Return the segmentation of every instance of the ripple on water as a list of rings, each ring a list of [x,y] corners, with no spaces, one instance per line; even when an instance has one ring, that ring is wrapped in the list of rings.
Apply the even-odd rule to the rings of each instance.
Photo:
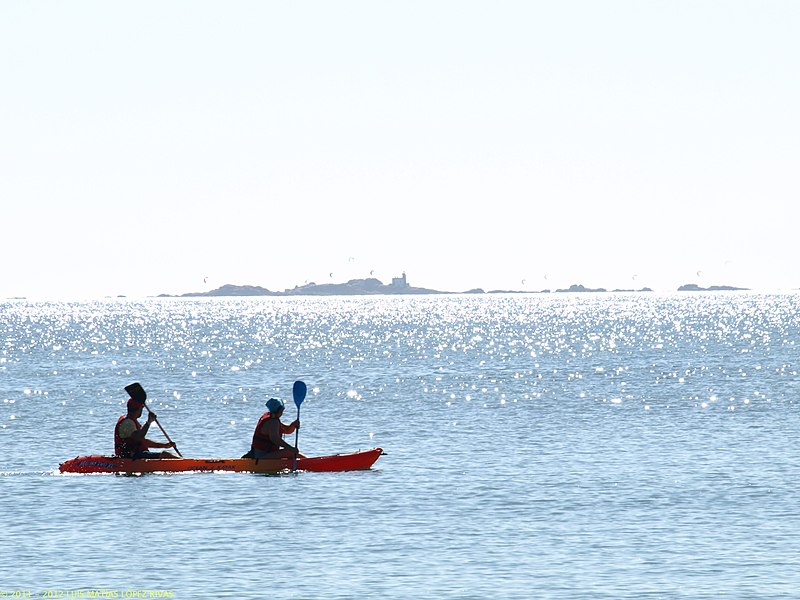
[[[777,582],[774,565],[793,555],[798,519],[792,485],[800,470],[792,448],[798,435],[796,342],[800,328],[797,294],[587,294],[383,297],[113,300],[89,303],[0,303],[0,444],[0,501],[4,508],[4,535],[16,545],[0,547],[0,564],[14,565],[13,586],[71,588],[132,586],[178,590],[183,598],[258,597],[266,576],[253,550],[280,538],[284,555],[280,578],[270,578],[271,593],[293,597],[399,597],[421,589],[431,597],[543,597],[725,594],[731,597],[766,597],[793,593],[800,580],[788,566]],[[302,409],[301,448],[315,455],[381,446],[387,450],[372,472],[266,477],[221,474],[127,477],[53,477],[53,469],[67,457],[111,451],[113,425],[124,409],[124,384],[141,380],[160,421],[187,456],[240,456],[248,448],[253,426],[269,396],[284,397],[292,414],[291,384],[297,378],[310,384]],[[133,573],[125,534],[128,523],[147,544]]]

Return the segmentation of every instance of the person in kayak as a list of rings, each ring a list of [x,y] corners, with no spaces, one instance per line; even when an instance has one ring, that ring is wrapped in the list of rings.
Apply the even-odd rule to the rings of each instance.
[[[159,452],[151,452],[147,448],[168,448],[176,446],[173,442],[166,443],[150,440],[145,437],[152,422],[156,420],[156,414],[150,411],[145,424],[141,425],[138,421],[145,405],[143,398],[135,394],[127,401],[127,414],[120,417],[117,422],[114,433],[115,451],[116,456],[136,459],[143,458],[178,458],[173,454],[167,451]]]
[[[295,458],[293,457],[306,458],[303,454],[299,453],[296,448],[284,440],[283,436],[294,432],[301,426],[298,419],[287,425],[279,421],[285,409],[284,402],[276,398],[271,398],[266,403],[267,411],[260,418],[255,428],[250,451],[247,456],[258,459],[265,458]]]

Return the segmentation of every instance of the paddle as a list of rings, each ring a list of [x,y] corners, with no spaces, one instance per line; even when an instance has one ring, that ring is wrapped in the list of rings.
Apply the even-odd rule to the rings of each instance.
[[[180,452],[177,447],[166,432],[157,419],[154,420],[162,433],[175,450],[179,457],[184,458]],[[148,406],[145,403],[145,407],[149,413],[151,412]]]
[[[293,396],[294,402],[297,408],[297,414],[298,426],[295,432],[296,433],[295,442],[295,454],[293,472],[296,472],[298,453],[299,423],[300,407],[305,398],[307,391],[307,385],[302,381],[296,381],[293,386]]]
[[[131,398],[140,400],[149,414],[152,412],[146,404],[146,393],[143,387],[137,382],[124,388]],[[181,454],[157,419],[154,420],[162,433],[175,450],[178,456],[182,458],[182,454]]]

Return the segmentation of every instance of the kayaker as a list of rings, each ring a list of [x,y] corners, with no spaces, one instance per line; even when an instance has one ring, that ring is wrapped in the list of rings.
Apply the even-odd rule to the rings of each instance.
[[[251,450],[246,456],[257,459],[264,458],[295,458],[293,457],[306,458],[303,454],[299,453],[296,448],[283,439],[284,435],[293,433],[301,426],[298,419],[287,425],[281,422],[280,418],[286,408],[282,400],[275,398],[271,398],[266,403],[267,411],[260,418],[255,429],[252,441]]]
[[[147,448],[168,448],[175,447],[174,442],[158,442],[145,438],[152,422],[156,420],[156,414],[150,411],[145,424],[141,425],[138,421],[145,406],[144,399],[134,394],[127,402],[127,414],[120,417],[117,422],[114,433],[115,451],[116,456],[138,459],[143,458],[178,458],[173,454],[167,451],[157,452],[150,452]]]

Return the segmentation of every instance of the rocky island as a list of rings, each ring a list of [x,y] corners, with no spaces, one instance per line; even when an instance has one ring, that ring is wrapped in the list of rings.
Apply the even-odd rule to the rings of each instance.
[[[211,291],[185,293],[178,296],[162,294],[158,297],[237,297],[260,296],[321,296],[441,294],[513,294],[580,293],[652,292],[652,288],[626,289],[589,288],[579,284],[574,284],[567,288],[553,290],[547,289],[536,291],[506,290],[491,290],[487,292],[480,288],[459,292],[443,291],[410,286],[404,272],[401,277],[393,278],[391,284],[385,284],[375,278],[353,279],[343,283],[330,283],[322,284],[310,283],[281,291],[273,291],[259,286],[227,284]],[[747,291],[750,289],[724,285],[715,285],[704,288],[694,284],[686,284],[679,287],[677,291],[701,292],[714,291]]]
[[[179,297],[253,296],[316,296],[339,295],[381,295],[410,294],[438,294],[449,293],[410,286],[401,287],[383,284],[380,280],[370,278],[368,279],[356,279],[340,284],[321,284],[311,283],[280,291],[274,291],[258,286],[226,284],[217,289],[206,292],[195,292],[183,294]]]
[[[707,291],[749,291],[749,288],[744,288],[725,285],[713,285],[705,288],[697,285],[698,284],[686,284],[679,287],[677,291],[698,291],[702,292]]]
[[[387,285],[375,278],[354,279],[344,283],[334,283],[322,284],[310,283],[281,291],[273,291],[259,286],[226,284],[214,290],[203,292],[194,292],[182,294],[178,297],[221,297],[270,296],[312,296],[367,295],[399,295],[422,294],[443,294],[452,293],[412,286],[408,284],[405,273],[401,277],[393,278],[392,283]],[[172,297],[166,294],[162,294],[158,297]]]
[[[553,292],[548,289],[533,291],[511,290],[493,290],[487,291],[477,288],[461,292],[443,291],[411,286],[408,282],[404,272],[401,277],[393,278],[391,284],[385,284],[375,278],[353,279],[343,283],[332,283],[322,284],[310,283],[281,291],[274,291],[259,286],[227,284],[211,291],[183,293],[177,297],[237,297],[260,296],[330,296],[353,295],[400,295],[423,294],[515,294],[534,293],[543,294]],[[582,285],[577,284],[565,289],[556,289],[555,293],[609,292],[604,288],[588,288]],[[652,289],[644,287],[638,290],[629,290],[615,289],[610,292],[652,292]],[[168,294],[162,294],[158,297],[175,297]]]

